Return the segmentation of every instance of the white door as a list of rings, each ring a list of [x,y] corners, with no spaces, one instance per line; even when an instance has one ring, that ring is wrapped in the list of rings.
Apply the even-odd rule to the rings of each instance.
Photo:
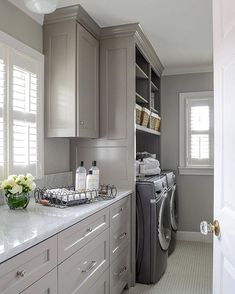
[[[235,294],[235,191],[234,187],[235,181],[235,0],[213,0],[214,38],[214,90],[215,144],[214,195],[214,218],[219,221],[221,235],[219,238],[214,235],[214,242],[213,289],[213,294]]]

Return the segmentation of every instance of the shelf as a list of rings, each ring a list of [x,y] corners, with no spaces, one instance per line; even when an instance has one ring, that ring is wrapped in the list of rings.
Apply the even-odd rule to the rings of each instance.
[[[139,131],[149,133],[155,135],[160,136],[160,132],[156,131],[146,127],[144,127],[140,125],[136,124],[136,130]]]
[[[152,81],[151,83],[151,90],[154,91],[159,91],[159,89]]]
[[[142,69],[136,64],[136,78],[141,79],[148,79],[148,77]]]
[[[151,106],[151,111],[157,113],[158,115],[159,111],[152,107]]]
[[[136,102],[140,104],[147,104],[148,102],[145,98],[140,95],[141,94],[136,93]]]

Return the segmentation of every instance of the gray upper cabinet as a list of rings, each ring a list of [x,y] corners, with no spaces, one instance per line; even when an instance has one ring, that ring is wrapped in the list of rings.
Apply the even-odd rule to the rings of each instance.
[[[74,19],[65,20],[62,16],[62,11],[59,16],[55,19],[51,16],[45,20],[44,29],[45,78],[45,103],[46,119],[46,137],[72,137],[97,138],[99,131],[98,124],[99,126],[99,41],[87,30]]]
[[[78,115],[77,126],[77,136],[82,137],[98,138],[98,115],[99,101],[98,97],[99,89],[99,77],[98,73],[99,57],[99,43],[85,28],[78,24],[77,25],[77,91],[77,111]]]

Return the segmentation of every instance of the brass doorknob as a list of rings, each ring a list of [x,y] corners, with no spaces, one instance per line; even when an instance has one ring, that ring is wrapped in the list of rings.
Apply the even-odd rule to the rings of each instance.
[[[219,237],[220,235],[220,228],[219,223],[216,219],[213,223],[209,223],[206,221],[202,221],[200,224],[200,230],[203,235],[207,235],[209,233],[214,233],[215,235],[215,236]]]

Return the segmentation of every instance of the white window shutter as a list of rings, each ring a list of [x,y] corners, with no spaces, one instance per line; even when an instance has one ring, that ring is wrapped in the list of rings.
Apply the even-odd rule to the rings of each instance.
[[[6,137],[6,128],[7,128],[5,120],[6,114],[6,91],[7,93],[6,85],[7,87],[6,80],[6,51],[4,46],[0,44],[0,178],[3,178],[6,170],[6,165],[7,159],[6,148],[7,144]]]
[[[42,98],[42,88],[41,63],[25,55],[14,50],[10,50],[9,67],[9,150],[9,173],[19,174],[31,172],[35,177],[40,178],[43,172],[42,168],[43,154],[42,144],[43,138],[43,123],[42,119],[43,115]]]
[[[188,99],[187,120],[187,140],[186,144],[187,146],[188,160],[187,164],[190,166],[211,166],[212,156],[211,152],[212,148],[211,149],[212,140],[211,127],[212,129],[211,120],[211,110],[210,99],[206,98],[200,98],[198,99]]]

